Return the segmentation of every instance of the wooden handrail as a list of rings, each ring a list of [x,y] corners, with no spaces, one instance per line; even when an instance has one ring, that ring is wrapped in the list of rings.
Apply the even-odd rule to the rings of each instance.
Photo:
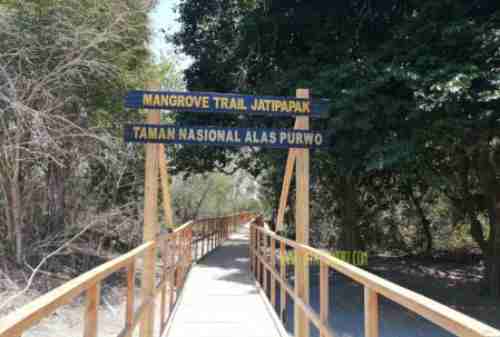
[[[0,319],[0,337],[19,337],[27,330],[81,294],[86,293],[86,299],[83,336],[93,337],[97,335],[97,310],[99,303],[101,281],[110,275],[125,269],[127,282],[125,326],[118,336],[131,336],[135,327],[141,322],[144,310],[155,298],[160,293],[162,297],[161,333],[163,331],[175,304],[174,298],[178,298],[190,267],[195,260],[204,256],[222,242],[236,226],[250,220],[250,214],[244,213],[218,218],[190,221],[172,232],[160,235],[153,241],[148,242],[71,280],[22,307],[4,318]],[[134,313],[134,295],[136,262],[146,252],[151,249],[158,250],[165,255],[162,258],[165,263],[159,285],[153,289],[153,297],[142,299]],[[214,231],[205,239],[214,241],[212,245],[205,245],[200,254],[193,251],[193,228],[206,221],[214,223],[204,225],[204,227],[214,227]],[[167,303],[166,297],[168,291],[168,304],[169,310],[166,310]],[[236,216],[239,216],[235,224]]]
[[[324,302],[328,297],[328,268],[331,268],[345,275],[364,286],[365,302],[365,337],[378,337],[378,295],[384,296],[434,323],[448,331],[458,336],[489,337],[500,337],[500,331],[481,322],[440,303],[426,297],[336,258],[320,250],[296,242],[277,235],[268,229],[251,224],[251,235],[250,252],[252,269],[258,281],[262,278],[267,280],[266,271],[270,273],[272,282],[278,281],[282,286],[306,313],[310,321],[314,323],[319,330],[322,336],[332,336],[332,331],[327,319],[328,313],[328,304]],[[269,263],[267,259],[277,259],[269,251],[266,241],[268,237],[280,243],[280,261],[284,261],[286,245],[320,261],[320,292],[324,295],[320,296],[320,316],[313,312],[309,305],[302,302],[296,295],[296,290],[288,285],[284,271],[284,262],[280,266],[280,270],[276,270],[274,263]],[[269,257],[264,256],[269,253]],[[282,314],[284,309],[282,304]]]
[[[121,269],[129,264],[148,249],[154,247],[154,242],[150,242],[144,244],[125,254],[111,261],[105,263],[71,280],[57,288],[45,294],[4,318],[0,322],[0,336],[20,336],[22,332],[28,329],[52,313],[59,307],[67,303],[85,291],[111,274]]]

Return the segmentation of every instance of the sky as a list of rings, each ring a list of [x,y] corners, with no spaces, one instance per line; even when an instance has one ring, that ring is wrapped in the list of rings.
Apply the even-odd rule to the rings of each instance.
[[[180,29],[180,25],[176,20],[178,16],[174,9],[180,1],[178,0],[160,0],[150,18],[153,34],[152,49],[157,58],[162,54],[173,57],[174,47],[165,41],[161,32],[162,29],[170,33],[176,32]],[[181,69],[186,69],[192,62],[186,55],[175,55],[177,63]]]

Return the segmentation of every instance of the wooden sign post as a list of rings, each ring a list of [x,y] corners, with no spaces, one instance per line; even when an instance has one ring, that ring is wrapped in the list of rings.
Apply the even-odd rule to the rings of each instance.
[[[148,114],[146,124],[132,124],[125,127],[124,138],[126,142],[146,143],[146,151],[144,230],[144,242],[153,241],[159,231],[158,220],[158,180],[160,172],[163,196],[164,220],[169,227],[173,224],[168,175],[164,144],[192,144],[216,146],[248,146],[268,148],[289,148],[285,176],[280,201],[277,224],[281,230],[293,171],[295,167],[296,177],[296,242],[309,245],[309,181],[310,149],[329,147],[333,145],[330,135],[309,129],[310,118],[323,118],[328,112],[328,100],[312,100],[308,89],[298,89],[295,97],[254,96],[235,94],[192,92],[133,91],[128,94],[125,103],[127,107],[134,108],[154,109]],[[179,112],[185,111],[203,113],[231,113],[251,115],[292,116],[296,117],[294,129],[230,128],[160,124],[160,112],[156,109],[166,109]],[[140,331],[140,337],[152,337],[154,322],[154,300],[153,302],[156,246],[144,256],[143,298],[151,300],[144,313],[144,318]],[[295,291],[303,303],[309,304],[309,263],[307,254],[299,248],[296,252],[295,281]],[[297,302],[295,308],[295,335],[302,337],[309,337],[309,323],[306,315]]]
[[[158,189],[159,167],[159,145],[155,144],[146,144],[145,169],[144,204],[144,217],[143,242],[154,241],[159,230],[158,215]],[[151,299],[144,312],[144,318],[140,327],[140,337],[149,337],[153,335],[154,321],[154,299],[156,251],[156,246],[144,253],[144,269],[142,275],[142,299]],[[148,113],[147,118],[147,123],[160,123],[160,112],[157,110]]]
[[[143,242],[147,242],[154,241],[160,230],[159,226],[158,201],[159,179],[161,176],[161,182],[162,198],[164,210],[164,221],[168,227],[173,227],[173,215],[171,206],[170,187],[165,149],[163,144],[150,143],[145,145],[146,149],[145,158],[144,211]],[[144,256],[144,270],[142,274],[142,296],[144,300],[151,299],[146,306],[144,313],[144,318],[140,327],[140,337],[149,337],[153,336],[155,312],[154,292],[155,288],[156,248],[154,245],[153,248],[146,252]],[[147,114],[146,121],[149,124],[159,124],[161,120],[160,110],[153,110]]]
[[[296,241],[299,243],[309,245],[309,191],[310,169],[310,156],[309,149],[305,148],[303,149],[295,149],[296,159],[296,204],[295,209]],[[309,263],[307,254],[299,248],[296,252],[295,279],[295,285],[297,294],[302,301],[307,304],[309,303]],[[295,335],[303,337],[309,336],[309,325],[307,317],[299,305],[295,302]],[[309,117],[297,117],[297,129],[309,130]],[[305,89],[297,89],[297,98],[309,99],[309,90]]]

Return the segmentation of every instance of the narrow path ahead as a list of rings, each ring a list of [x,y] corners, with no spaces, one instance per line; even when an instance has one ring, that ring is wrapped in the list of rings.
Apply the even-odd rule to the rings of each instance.
[[[169,337],[283,337],[288,336],[267,300],[257,287],[249,272],[248,239],[248,228],[246,227],[239,233],[235,234],[220,247],[211,253],[192,268],[166,334]]]

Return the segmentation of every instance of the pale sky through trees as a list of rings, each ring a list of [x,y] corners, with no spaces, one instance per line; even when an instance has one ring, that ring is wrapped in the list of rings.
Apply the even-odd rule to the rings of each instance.
[[[164,34],[162,33],[162,29],[169,33],[177,32],[180,28],[180,25],[177,21],[177,14],[174,9],[180,1],[178,0],[160,0],[155,10],[151,15],[151,21],[153,33],[152,49],[154,54],[158,57],[162,54],[169,55],[169,56],[174,54],[174,47],[166,42],[164,38]],[[181,69],[187,68],[192,62],[186,55],[176,55],[177,63]]]

